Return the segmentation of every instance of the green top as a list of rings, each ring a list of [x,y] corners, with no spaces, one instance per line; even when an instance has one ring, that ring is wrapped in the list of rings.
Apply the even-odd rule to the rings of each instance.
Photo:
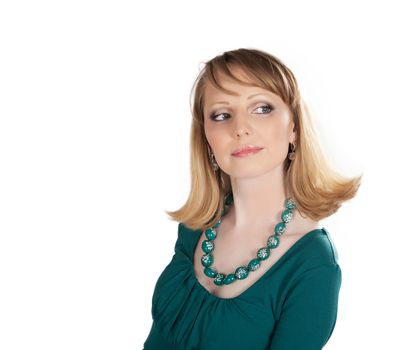
[[[299,239],[252,285],[239,295],[233,298],[220,298],[211,293],[200,284],[194,273],[193,255],[203,230],[190,230],[184,223],[179,223],[175,252],[170,263],[164,269],[156,283],[152,299],[152,327],[144,345],[144,350],[215,350],[243,349],[258,350],[272,349],[277,350],[313,350],[322,349],[330,337],[336,324],[339,291],[342,277],[336,248],[325,228],[316,229],[307,233]]]

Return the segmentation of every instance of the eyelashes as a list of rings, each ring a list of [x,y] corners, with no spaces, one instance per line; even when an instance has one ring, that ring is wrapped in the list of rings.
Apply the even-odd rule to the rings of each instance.
[[[230,118],[230,114],[228,113],[220,113],[218,114],[212,113],[210,117],[211,120],[216,121],[221,121]],[[267,109],[268,111],[264,113],[255,113],[258,114],[268,114],[272,112],[274,108],[270,105],[269,104],[265,104],[256,108],[255,110],[262,109]],[[224,116],[229,116],[228,118],[218,119],[216,118],[223,115]]]

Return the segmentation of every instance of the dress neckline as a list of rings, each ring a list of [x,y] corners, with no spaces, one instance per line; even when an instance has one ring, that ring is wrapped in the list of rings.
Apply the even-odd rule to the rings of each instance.
[[[197,285],[208,297],[218,301],[223,301],[228,302],[235,301],[244,297],[251,291],[278,266],[281,264],[285,257],[308,238],[311,237],[320,232],[326,234],[326,231],[323,227],[321,228],[314,229],[306,233],[292,244],[292,246],[257,280],[246,289],[238,295],[234,297],[230,298],[225,298],[219,297],[213,294],[206,289],[199,281],[195,273],[194,268],[194,261],[197,245],[203,233],[201,229],[197,230],[198,234],[195,234],[196,238],[196,242],[192,244],[191,261],[190,265],[191,269],[191,274]]]

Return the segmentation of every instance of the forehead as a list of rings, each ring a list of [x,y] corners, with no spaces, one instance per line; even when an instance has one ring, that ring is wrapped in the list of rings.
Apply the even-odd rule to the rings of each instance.
[[[260,82],[246,74],[243,70],[239,68],[232,69],[232,75],[243,82],[236,81],[236,80],[224,73],[216,73],[215,76],[216,81],[220,86],[221,88],[218,87],[209,80],[206,82],[204,92],[204,103],[205,107],[210,107],[220,102],[225,102],[228,100],[241,99],[245,101],[255,95],[261,93],[268,96],[268,95],[273,98],[277,98],[281,100],[281,97],[260,84]]]
[[[215,72],[215,78],[216,82],[221,86],[219,87],[214,84],[208,79],[205,84],[204,94],[206,101],[222,96],[227,96],[229,97],[234,96],[239,97],[240,95],[244,95],[257,92],[267,92],[268,90],[261,86],[259,82],[258,82],[239,67],[234,67],[236,68],[231,69],[232,75],[241,81],[236,80],[226,74],[222,72]]]

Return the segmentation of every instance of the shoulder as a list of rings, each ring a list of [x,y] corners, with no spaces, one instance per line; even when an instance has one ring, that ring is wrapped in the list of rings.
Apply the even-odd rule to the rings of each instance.
[[[323,227],[305,236],[305,244],[300,245],[298,251],[294,256],[295,260],[293,273],[293,277],[290,289],[303,290],[313,293],[314,290],[320,293],[334,293],[331,295],[337,295],[341,285],[342,271],[339,264],[338,253],[334,242],[328,230]]]
[[[321,264],[338,264],[338,253],[334,242],[328,230],[323,227],[319,230],[323,233],[317,236],[317,239],[313,239],[311,242],[311,248],[309,252],[313,261],[317,262]]]
[[[201,229],[195,229],[195,230],[188,227],[185,223],[181,222],[179,222],[178,225],[178,236],[184,238],[190,236],[194,236],[199,235],[200,232],[201,234]]]
[[[302,267],[301,270],[306,270],[321,266],[338,265],[339,263],[338,253],[334,242],[328,230],[323,227],[310,232],[301,238],[298,247],[294,253],[294,257],[298,262],[298,266]]]
[[[181,249],[189,255],[192,250],[197,242],[197,241],[200,236],[201,230],[197,229],[197,230],[190,229],[187,225],[181,222],[180,222],[178,223],[177,240],[175,246],[175,250]]]

